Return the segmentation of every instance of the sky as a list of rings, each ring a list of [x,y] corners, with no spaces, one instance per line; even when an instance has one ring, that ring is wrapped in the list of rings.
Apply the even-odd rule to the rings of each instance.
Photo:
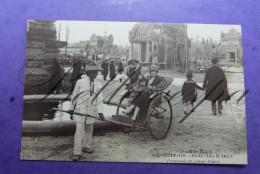
[[[187,24],[187,33],[189,38],[191,38],[196,39],[197,35],[200,39],[204,38],[207,39],[211,38],[216,41],[218,42],[220,41],[221,31],[222,31],[225,33],[229,31],[232,28],[236,29],[237,31],[241,33],[241,26],[239,25],[228,25],[210,24]]]
[[[94,33],[97,35],[104,36],[106,31],[106,36],[112,34],[114,38],[114,44],[119,45],[125,46],[129,45],[129,41],[128,36],[129,32],[133,27],[137,23],[133,22],[105,22],[99,21],[101,22],[95,21],[58,21],[55,23],[57,31],[57,35],[60,31],[60,41],[66,41],[66,25],[69,29],[69,33],[68,42],[71,43],[75,43],[81,41],[89,40],[92,34]],[[228,32],[232,27],[241,33],[241,25],[229,25],[207,24],[187,24],[187,33],[189,38],[193,38],[196,39],[197,35],[199,39],[205,38],[206,39],[212,38],[214,40],[218,42],[220,41],[220,37],[221,31]]]
[[[86,21],[61,21],[61,31],[60,40],[65,41],[66,41],[66,26],[68,22],[69,34],[68,43],[75,43],[81,41],[89,40],[92,34],[94,33],[97,35],[104,36],[106,30],[106,36],[112,34],[114,38],[114,44],[123,46],[130,45],[129,42],[128,36],[129,32],[133,27],[136,23],[128,22],[106,22]],[[55,23],[56,25],[57,33],[59,33],[60,24],[60,20]]]

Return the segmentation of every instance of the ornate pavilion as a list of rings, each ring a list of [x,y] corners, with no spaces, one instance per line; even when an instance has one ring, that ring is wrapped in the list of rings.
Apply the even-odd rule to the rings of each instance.
[[[183,72],[185,68],[186,64],[186,52],[187,31],[186,24],[162,23],[137,23],[129,33],[130,48],[129,51],[129,59],[136,59],[143,63],[152,63],[160,65],[163,69],[170,69]]]
[[[243,62],[242,45],[242,38],[240,32],[239,32],[234,29],[230,29],[229,32],[225,33],[222,32],[221,35],[221,42],[220,42],[222,50],[224,51],[225,55],[225,62],[235,63],[236,64],[241,65]]]

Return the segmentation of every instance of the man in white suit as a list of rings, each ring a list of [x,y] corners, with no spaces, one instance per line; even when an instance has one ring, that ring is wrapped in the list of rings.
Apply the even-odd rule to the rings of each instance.
[[[91,62],[86,66],[81,78],[76,83],[73,93],[71,101],[70,110],[71,114],[74,111],[80,113],[98,117],[102,120],[104,120],[103,111],[103,97],[102,93],[96,96],[98,92],[102,87],[100,82],[95,79],[97,77],[98,71],[104,70],[95,64],[96,63]],[[73,161],[77,161],[80,159],[82,150],[83,152],[92,153],[93,151],[91,145],[93,130],[93,124],[96,119],[88,117],[74,114],[73,119],[76,123],[76,131],[74,136],[74,140]],[[95,97],[95,100],[92,99]]]

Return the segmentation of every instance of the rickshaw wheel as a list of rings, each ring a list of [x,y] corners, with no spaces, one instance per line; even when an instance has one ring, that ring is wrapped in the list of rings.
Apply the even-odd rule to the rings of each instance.
[[[124,95],[120,100],[118,105],[117,108],[116,114],[120,114],[120,110],[121,111],[125,108],[125,104],[126,105],[128,101],[127,100],[129,95]],[[134,131],[135,129],[135,127],[126,126],[124,125],[120,125],[121,130],[126,133],[129,133]]]
[[[158,95],[150,102],[149,107],[147,114],[148,124],[148,128],[150,136],[156,140],[159,140],[165,138],[169,131],[172,121],[172,108],[170,102],[167,98],[162,96],[163,95]]]

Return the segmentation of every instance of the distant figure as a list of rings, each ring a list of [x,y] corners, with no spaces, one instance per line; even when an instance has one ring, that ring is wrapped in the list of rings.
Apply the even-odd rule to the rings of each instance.
[[[122,73],[124,70],[123,64],[121,60],[119,60],[118,68],[117,69],[118,73],[122,74]]]
[[[128,66],[126,74],[127,74],[127,75],[130,79],[130,85],[131,85],[137,82],[138,80],[139,75],[141,75],[141,69],[139,63],[139,61],[135,60],[130,60],[128,63],[129,66]]]
[[[95,55],[93,53],[91,60],[91,61],[95,62],[96,60],[95,59]]]
[[[119,62],[117,70],[119,74],[122,74],[123,70],[124,72],[124,67],[122,62],[120,59]],[[122,80],[121,75],[119,81],[122,82]]]
[[[113,60],[112,60],[109,65],[109,76],[112,81],[116,76],[116,72],[115,74],[116,69],[115,71],[115,65]]]
[[[213,66],[208,69],[206,73],[203,85],[203,88],[206,88],[205,99],[205,100],[209,100],[211,101],[212,111],[215,116],[217,111],[217,106],[216,102],[218,102],[218,113],[221,114],[222,114],[223,107],[222,105],[222,101],[226,101],[230,99],[230,97],[227,88],[227,80],[224,72],[217,64],[219,59],[215,58],[213,59],[212,60]]]
[[[51,76],[50,78],[48,90],[48,93],[54,93],[54,94],[58,93],[62,93],[62,75],[64,74],[64,70],[60,65],[56,57],[55,57],[53,58],[52,59]]]
[[[108,73],[108,67],[109,65],[107,59],[105,59],[102,64],[101,66],[103,70],[102,73],[104,81],[106,81],[106,80]]]
[[[192,80],[193,76],[192,72],[188,72],[186,75],[187,79],[184,83],[182,87],[182,99],[184,107],[184,113],[186,116],[187,112],[187,107],[190,103],[191,104],[192,110],[191,109],[192,113],[194,111],[193,106],[194,108],[194,103],[197,99],[197,89],[203,90],[203,88],[199,86]]]
[[[75,59],[74,58],[73,65],[73,70],[70,81],[72,84],[72,88],[70,89],[74,89],[75,85],[78,79],[79,80],[81,78],[82,72],[82,68],[84,67],[83,63],[84,64],[81,60]]]
[[[95,62],[98,63],[98,58],[99,60],[97,53],[95,57]],[[98,64],[98,66],[99,66],[99,65]]]

